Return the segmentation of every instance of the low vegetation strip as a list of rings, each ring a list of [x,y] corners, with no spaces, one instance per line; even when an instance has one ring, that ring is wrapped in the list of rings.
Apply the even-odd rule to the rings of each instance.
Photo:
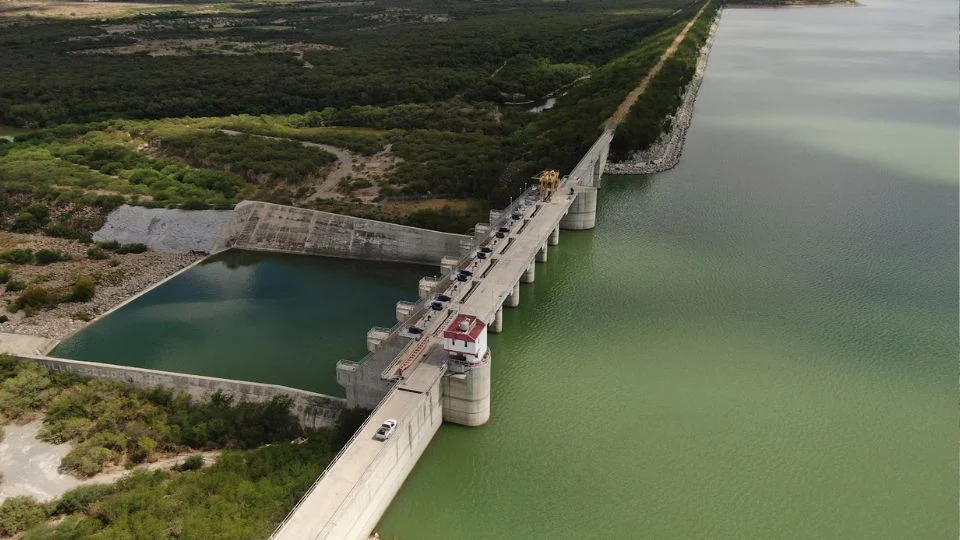
[[[671,127],[671,117],[683,102],[683,90],[692,79],[698,62],[700,49],[706,41],[712,22],[719,9],[712,1],[697,20],[691,24],[672,56],[664,59],[661,69],[653,74],[645,86],[644,91],[639,94],[620,124],[611,143],[610,154],[612,161],[624,160],[636,152],[647,149],[659,139],[662,133],[668,132]]]

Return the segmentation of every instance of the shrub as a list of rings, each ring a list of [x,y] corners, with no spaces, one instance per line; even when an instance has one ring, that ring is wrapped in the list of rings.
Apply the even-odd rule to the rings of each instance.
[[[148,249],[146,245],[141,243],[134,243],[130,244],[124,244],[119,247],[115,252],[119,254],[124,254],[131,253],[136,254],[146,252]]]
[[[183,462],[174,466],[173,470],[182,472],[185,471],[198,470],[203,467],[203,458],[201,454],[197,454],[189,457]]]
[[[44,232],[50,236],[78,240],[84,243],[88,243],[92,241],[90,233],[72,226],[64,222],[53,224],[51,224],[44,228]]]
[[[68,300],[72,302],[83,302],[88,301],[94,297],[95,291],[95,283],[90,277],[82,276],[75,279],[71,286],[71,290],[69,295]]]
[[[97,242],[96,245],[101,248],[107,250],[111,251],[115,251],[120,248],[120,243],[114,240],[109,241]]]
[[[7,283],[9,280],[11,275],[11,271],[7,268],[0,268],[0,283]]]
[[[0,324],[10,321],[8,316],[4,314],[5,315],[0,315]],[[1,438],[0,438],[1,441],[3,439]]]
[[[107,485],[93,484],[95,485],[80,486],[64,493],[54,506],[52,513],[57,515],[68,514],[81,511],[85,509],[91,504],[100,500],[116,491],[115,485],[105,484]]]
[[[21,291],[26,288],[26,283],[22,281],[16,280],[11,280],[7,282],[7,283],[5,288],[7,292],[16,292]]]
[[[108,258],[106,251],[100,247],[92,247],[87,250],[86,254],[89,259],[96,260],[103,260]]]
[[[26,529],[43,521],[46,517],[46,513],[43,507],[31,497],[21,496],[6,499],[0,506],[0,532],[5,536],[12,536]]]
[[[0,252],[0,261],[7,262],[13,264],[28,264],[33,262],[34,255],[32,250],[21,248],[16,248]]]
[[[70,255],[59,250],[45,249],[40,249],[35,254],[35,261],[37,265],[44,265],[62,261],[67,261],[71,259]]]
[[[33,308],[35,309],[53,307],[58,303],[58,299],[57,295],[54,291],[38,285],[34,285],[26,288],[18,297],[16,303],[19,308]]]

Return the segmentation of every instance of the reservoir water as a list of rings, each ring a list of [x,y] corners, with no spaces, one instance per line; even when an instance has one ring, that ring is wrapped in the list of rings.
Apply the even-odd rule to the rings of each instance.
[[[724,12],[680,166],[653,177],[608,177],[601,194],[596,230],[564,234],[536,275],[536,284],[522,286],[520,308],[505,311],[504,333],[490,337],[494,354],[491,422],[480,429],[443,425],[377,528],[381,537],[418,540],[474,539],[755,538],[957,538],[958,215],[957,4],[954,0],[867,0],[858,8],[729,9]]]
[[[60,357],[284,385],[343,397],[344,389],[335,383],[335,364],[340,358],[359,360],[366,352],[366,332],[374,325],[390,327],[395,323],[395,303],[399,300],[416,300],[418,280],[437,269],[414,265],[232,251],[214,257],[172,279],[61,343],[51,354]]]

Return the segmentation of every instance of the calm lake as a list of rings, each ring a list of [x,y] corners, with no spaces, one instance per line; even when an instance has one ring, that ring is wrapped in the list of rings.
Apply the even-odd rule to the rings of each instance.
[[[482,428],[443,426],[378,526],[381,537],[417,540],[477,539],[774,538],[953,539],[957,538],[958,166],[957,4],[955,0],[867,0],[858,8],[729,9],[724,12],[681,163],[675,170],[650,177],[607,177],[595,231],[564,234],[531,285],[523,285],[521,307],[505,311],[504,334],[494,335],[492,420]]]
[[[373,326],[394,326],[396,301],[417,299],[417,283],[422,276],[436,274],[439,268],[411,265],[231,251],[210,259],[167,282],[61,343],[51,354],[60,357],[284,385],[343,397],[344,389],[335,383],[335,365],[340,358],[359,360],[366,352],[366,332]]]

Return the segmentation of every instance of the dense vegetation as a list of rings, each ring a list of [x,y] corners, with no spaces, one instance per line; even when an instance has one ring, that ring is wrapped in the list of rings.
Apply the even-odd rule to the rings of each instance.
[[[717,12],[718,6],[713,4],[704,11],[699,20],[693,25],[673,56],[666,61],[660,71],[652,80],[648,88],[634,103],[625,119],[618,128],[610,148],[611,158],[615,160],[627,159],[635,150],[643,150],[655,143],[662,133],[670,131],[670,115],[674,114],[682,103],[683,91],[693,77],[699,57],[700,49],[706,41],[712,21]]]
[[[45,414],[41,438],[56,443],[71,441],[77,445],[63,460],[62,468],[82,476],[98,472],[104,463],[131,465],[151,460],[161,453],[210,448],[227,449],[212,466],[204,468],[200,456],[189,456],[171,470],[137,471],[114,484],[78,487],[52,502],[40,503],[29,497],[10,497],[0,505],[0,536],[12,536],[28,530],[24,538],[39,539],[81,538],[96,534],[99,538],[264,538],[270,533],[370,413],[360,409],[344,411],[334,428],[304,432],[289,411],[290,401],[278,398],[263,404],[238,403],[218,393],[202,404],[160,389],[147,391],[120,384],[49,371],[35,363],[0,355],[0,422],[18,421]]]
[[[84,21],[30,21],[5,28],[0,45],[14,53],[0,58],[0,69],[11,76],[0,79],[0,124],[39,128],[9,144],[0,143],[0,227],[13,228],[19,208],[35,201],[53,208],[57,221],[36,229],[79,238],[98,227],[107,211],[121,203],[184,208],[226,208],[242,199],[259,199],[464,232],[486,208],[467,217],[434,209],[418,210],[415,215],[398,215],[357,199],[354,191],[373,185],[373,202],[444,198],[473,198],[488,206],[502,206],[543,168],[570,169],[593,141],[606,119],[655,62],[679,30],[703,4],[686,0],[611,0],[531,3],[521,0],[492,4],[432,0],[414,4],[385,1],[372,4],[233,5],[217,16],[183,13],[142,15],[118,21],[124,30]],[[311,196],[333,156],[297,142],[332,144],[365,156],[386,153],[396,164],[380,174],[341,182],[346,201],[318,200]],[[234,55],[190,53],[190,41],[213,38],[229,53],[248,43],[287,47],[268,53]],[[168,42],[178,55],[106,54],[106,48]],[[655,100],[667,102],[684,69],[672,65],[656,90]],[[556,107],[536,115],[526,109],[548,96],[557,98]],[[650,126],[660,127],[661,106],[646,119]]]
[[[233,448],[253,448],[267,443],[292,439],[303,434],[299,424],[289,411],[290,399],[277,398],[265,403],[234,403],[231,397],[215,394],[204,403],[193,403],[188,396],[159,389],[148,391],[109,381],[84,378],[48,370],[37,364],[0,355],[0,417],[4,422],[17,421],[42,411],[44,415],[40,439],[57,444],[70,441],[76,445],[61,462],[61,470],[80,476],[92,476],[108,465],[130,465],[152,460],[161,455],[192,449]]]
[[[0,533],[11,535],[27,529],[25,539],[39,540],[95,537],[102,538],[140,538],[265,539],[309,487],[337,451],[332,430],[311,433],[309,440],[302,444],[284,442],[250,450],[236,450],[223,453],[214,465],[196,471],[185,465],[180,471],[137,471],[113,485],[77,487],[51,503],[42,504],[26,497],[8,498],[0,507]]]

